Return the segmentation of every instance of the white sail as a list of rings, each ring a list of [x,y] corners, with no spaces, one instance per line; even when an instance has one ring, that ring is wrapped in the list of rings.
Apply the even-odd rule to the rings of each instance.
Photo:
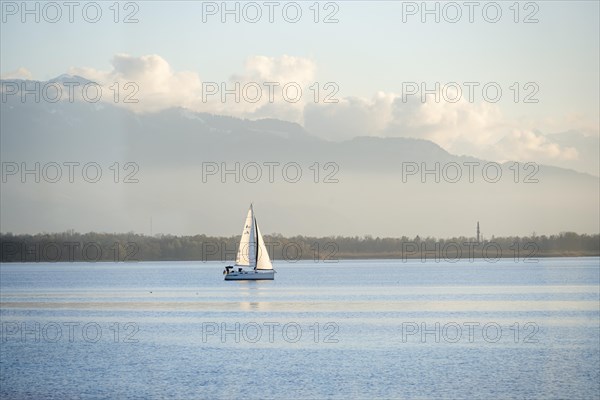
[[[249,267],[256,268],[257,255],[256,236],[257,238],[256,225],[256,221],[255,219],[252,204],[251,206],[252,220],[250,232],[249,242],[247,248],[247,257],[249,261]]]
[[[273,268],[270,258],[265,245],[264,241],[257,223],[256,224],[258,243],[258,260],[256,265],[256,269],[263,270],[272,270]]]
[[[249,266],[250,262],[249,251],[250,243],[254,241],[253,237],[251,241],[251,234],[254,228],[253,217],[253,210],[251,206],[248,212],[246,220],[244,226],[236,258],[236,265],[245,266]]]

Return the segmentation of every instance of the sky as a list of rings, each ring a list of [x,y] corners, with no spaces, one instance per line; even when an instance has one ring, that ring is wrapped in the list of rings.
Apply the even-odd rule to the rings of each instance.
[[[143,115],[173,107],[250,119],[275,118],[299,123],[313,135],[333,142],[348,140],[358,136],[419,138],[430,140],[451,153],[500,162],[512,160],[558,166],[599,177],[600,50],[599,1],[477,2],[406,2],[394,1],[284,2],[196,2],[192,1],[78,2],[71,11],[63,2],[0,2],[0,74],[3,79],[23,78],[45,81],[63,74],[78,75],[99,83],[106,90],[117,82],[121,96],[116,104]],[[251,88],[239,102],[221,98],[222,90],[238,85]],[[303,91],[294,102],[285,99],[279,88],[292,83]],[[127,83],[135,83],[134,103],[124,102],[122,97],[132,93]],[[266,82],[279,84],[270,102]],[[257,84],[263,95],[256,101],[249,100]],[[110,95],[101,100],[114,102]]]
[[[119,4],[117,16],[113,3],[100,2],[96,8],[83,1],[72,11],[72,24],[67,6],[45,8],[44,3],[37,4],[37,12],[26,14],[20,2],[2,2],[1,68],[2,78],[23,77],[46,80],[65,73],[77,74],[109,84],[111,80],[138,81],[142,100],[136,107],[141,112],[176,106],[249,118],[272,117],[299,122],[316,134],[334,141],[362,135],[385,136],[401,135],[422,137],[432,140],[451,152],[505,161],[512,152],[491,149],[503,138],[513,144],[522,143],[516,152],[520,157],[552,163],[577,158],[576,149],[555,145],[543,135],[571,131],[598,136],[599,82],[599,54],[598,1],[566,2],[555,1],[510,3],[478,2],[471,8],[459,3],[431,2],[424,6],[419,2],[317,2],[275,2],[269,23],[270,8],[263,3],[230,2],[223,6],[238,12],[226,14],[221,2],[176,2],[146,1]],[[301,82],[306,92],[299,105],[281,101],[269,107],[228,107],[202,102],[202,82],[263,82],[268,80]],[[337,105],[317,104],[327,120],[337,119],[342,126],[349,115],[369,114],[363,120],[350,124],[357,128],[336,132],[320,121],[307,120],[308,87],[319,81],[321,96],[334,90],[322,87],[327,82],[335,83]],[[453,91],[457,82],[461,95],[457,103],[435,102],[433,96],[421,98],[422,89],[436,89]],[[418,91],[402,100],[402,94],[416,82]],[[486,98],[482,87],[493,83],[491,95]],[[97,7],[102,11],[97,23],[86,22],[95,19]],[[472,98],[464,82],[473,82]],[[302,12],[296,23],[287,22],[295,19],[297,8]],[[24,7],[36,11],[35,1]],[[159,105],[150,99],[160,93]],[[586,172],[594,172],[595,165],[590,165]]]

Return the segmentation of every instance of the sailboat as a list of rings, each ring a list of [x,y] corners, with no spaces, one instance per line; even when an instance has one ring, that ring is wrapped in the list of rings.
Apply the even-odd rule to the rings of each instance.
[[[275,272],[270,259],[255,216],[252,204],[251,203],[245,222],[236,258],[235,265],[226,266],[223,272],[226,281],[231,280],[273,280]]]

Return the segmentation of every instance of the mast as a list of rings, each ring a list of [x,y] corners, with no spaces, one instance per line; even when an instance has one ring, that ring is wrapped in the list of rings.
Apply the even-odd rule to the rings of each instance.
[[[259,257],[259,239],[260,235],[258,233],[257,222],[255,216],[254,218],[254,227],[256,234],[256,241],[255,258],[256,262],[255,263],[254,269],[256,270],[257,268]]]
[[[251,246],[256,246],[257,242],[257,234],[255,221],[255,217],[252,203],[251,202],[250,211],[251,216],[250,219],[250,234],[249,238],[247,255],[249,260],[249,264],[251,267],[253,263],[253,267],[256,268],[257,258],[252,259],[252,255],[256,255],[256,249]]]

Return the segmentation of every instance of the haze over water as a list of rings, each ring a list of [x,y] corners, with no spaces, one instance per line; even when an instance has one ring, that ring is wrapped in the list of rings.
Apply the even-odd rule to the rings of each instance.
[[[165,398],[577,398],[597,398],[600,389],[599,258],[540,259],[538,263],[518,263],[505,259],[493,264],[480,260],[449,263],[391,260],[342,261],[328,264],[307,262],[277,263],[275,282],[223,282],[222,263],[155,262],[124,264],[104,263],[0,264],[2,347],[0,362],[0,394],[2,398]]]

